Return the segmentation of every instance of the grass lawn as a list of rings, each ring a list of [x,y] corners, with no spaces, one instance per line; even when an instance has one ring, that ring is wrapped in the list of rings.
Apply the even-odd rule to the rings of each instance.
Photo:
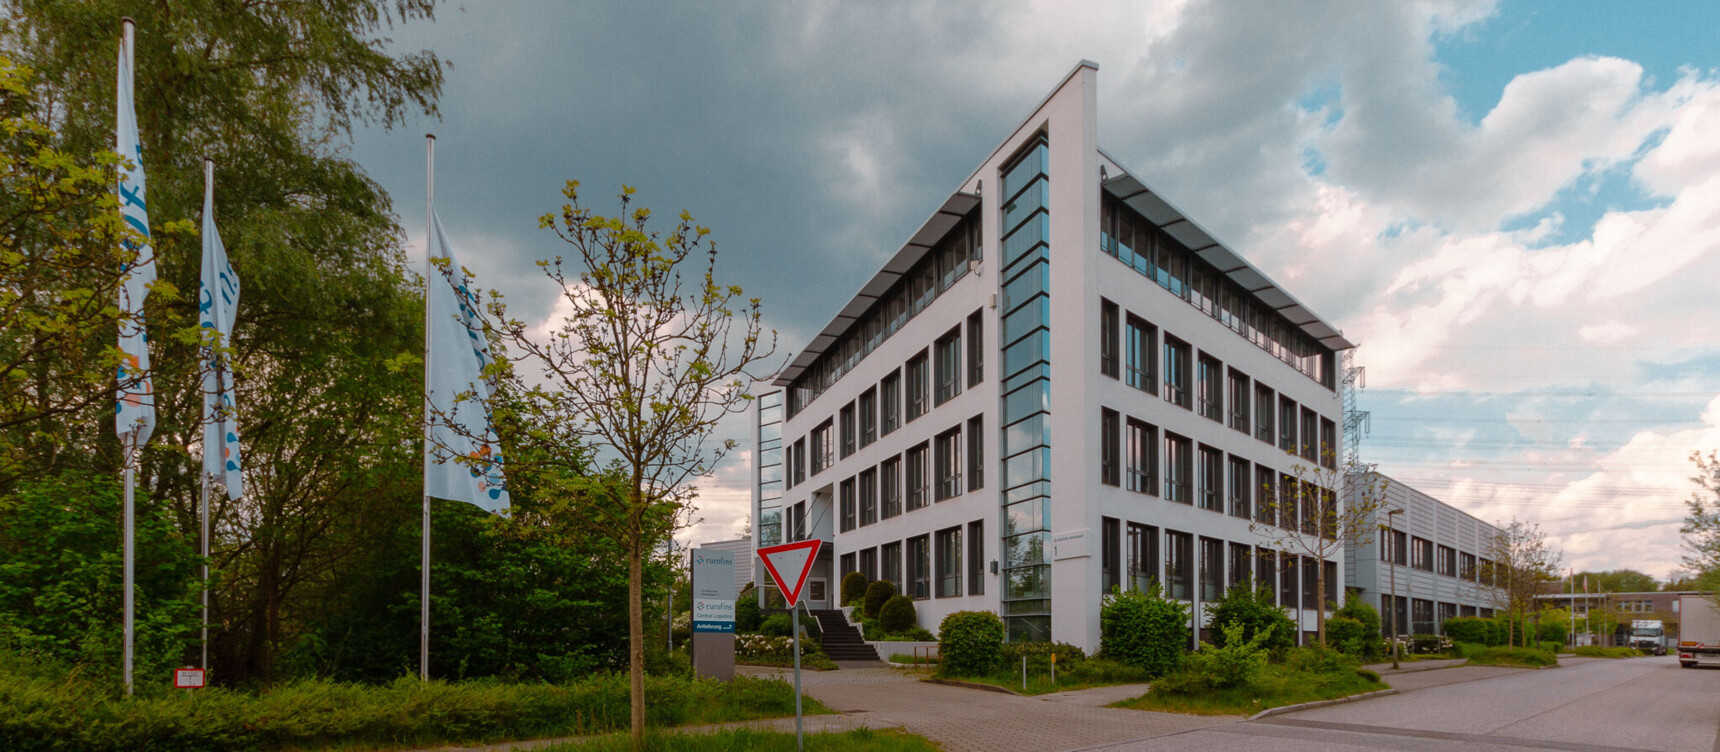
[[[1638,657],[1646,655],[1642,651],[1628,647],[1580,646],[1573,649],[1575,655],[1585,657],[1618,658]]]
[[[738,665],[774,667],[793,669],[793,656],[767,656],[741,657],[737,656],[734,662]],[[801,663],[803,669],[823,671],[838,670],[838,665],[822,653],[807,655],[803,655]]]
[[[1249,715],[1269,708],[1337,698],[1390,688],[1385,683],[1352,670],[1324,673],[1294,670],[1283,665],[1273,664],[1265,667],[1250,686],[1190,695],[1151,692],[1141,697],[1114,704],[1113,707],[1204,715]]]
[[[1533,648],[1507,647],[1487,647],[1469,654],[1467,665],[1479,665],[1537,667],[1557,665],[1557,656],[1548,651]]]
[[[703,734],[680,734],[653,732],[647,736],[647,748],[664,752],[789,752],[796,749],[795,735],[790,732],[765,732],[739,729]],[[893,730],[880,731],[857,729],[850,732],[806,734],[806,749],[824,752],[937,752],[938,746],[923,737]],[[630,752],[629,736],[623,733],[545,748],[545,752]]]
[[[1108,660],[1092,658],[1058,667],[1056,683],[1052,683],[1049,671],[1042,666],[1029,666],[1025,688],[1018,663],[1013,669],[1005,669],[986,676],[935,677],[1000,687],[1020,694],[1033,695],[1134,683],[1142,683],[1148,680],[1146,674],[1138,669]]]

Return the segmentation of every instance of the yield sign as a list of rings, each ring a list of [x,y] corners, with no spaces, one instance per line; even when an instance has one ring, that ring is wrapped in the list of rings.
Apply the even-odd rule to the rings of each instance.
[[[783,595],[789,607],[795,606],[822,543],[821,539],[814,539],[757,549],[766,569]]]

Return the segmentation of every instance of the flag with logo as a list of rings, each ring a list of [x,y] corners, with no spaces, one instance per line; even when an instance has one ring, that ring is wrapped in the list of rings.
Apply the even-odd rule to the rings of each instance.
[[[237,418],[234,408],[234,386],[229,357],[223,348],[230,348],[240,290],[240,283],[230,264],[213,217],[213,186],[211,181],[206,187],[203,220],[202,273],[199,294],[200,328],[214,332],[209,339],[213,346],[204,347],[203,381],[204,415],[203,448],[204,472],[222,483],[230,500],[240,498],[243,493]]]
[[[145,180],[142,165],[142,149],[138,134],[133,95],[133,74],[134,56],[132,46],[122,37],[119,56],[117,114],[117,153],[132,163],[121,168],[117,187],[121,217],[138,235],[121,242],[132,260],[123,269],[118,299],[120,318],[118,345],[122,357],[118,370],[118,398],[116,404],[116,433],[122,437],[131,434],[131,446],[140,447],[152,436],[156,417],[150,370],[151,366],[143,315],[145,301],[156,276],[145,197]]]
[[[427,280],[428,354],[426,366],[426,396],[428,407],[424,486],[426,496],[467,502],[492,512],[508,509],[511,500],[504,484],[503,460],[487,409],[491,388],[482,371],[491,362],[476,298],[433,209],[428,251],[431,261]]]

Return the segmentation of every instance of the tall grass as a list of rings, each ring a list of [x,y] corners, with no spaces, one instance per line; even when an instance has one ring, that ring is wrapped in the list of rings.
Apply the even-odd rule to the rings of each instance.
[[[1545,649],[1498,646],[1464,651],[1470,665],[1485,665],[1539,667],[1557,665],[1558,661],[1555,653]]]
[[[600,675],[565,684],[510,684],[492,680],[455,683],[404,678],[376,687],[317,680],[294,681],[260,694],[209,688],[191,693],[160,691],[128,700],[109,685],[67,673],[21,670],[0,660],[0,749],[16,752],[91,750],[263,751],[341,745],[401,746],[605,733],[627,728],[629,703],[626,675]],[[654,727],[747,720],[793,714],[793,687],[781,681],[741,676],[729,683],[678,677],[647,677],[647,721]],[[808,712],[827,712],[818,702],[807,698]]]

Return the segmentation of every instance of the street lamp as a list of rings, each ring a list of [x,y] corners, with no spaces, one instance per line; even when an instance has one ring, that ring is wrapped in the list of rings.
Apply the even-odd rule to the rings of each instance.
[[[1398,508],[1387,511],[1388,525],[1388,537],[1391,547],[1389,559],[1391,600],[1389,606],[1392,643],[1392,669],[1399,669],[1399,642],[1397,637],[1398,627],[1396,620],[1397,606],[1397,599],[1395,581],[1396,558],[1398,557],[1398,547],[1395,537],[1395,516],[1403,513],[1404,509]]]

